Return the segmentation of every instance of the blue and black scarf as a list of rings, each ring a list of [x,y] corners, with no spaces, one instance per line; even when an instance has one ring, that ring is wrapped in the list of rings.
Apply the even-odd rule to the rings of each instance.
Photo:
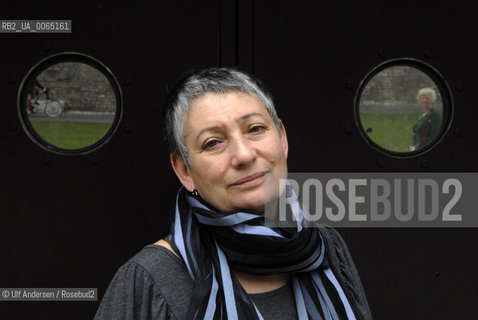
[[[290,273],[295,298],[298,320],[313,319],[355,319],[342,289],[327,264],[324,241],[318,228],[302,228],[300,221],[296,228],[274,228],[266,226],[264,216],[245,212],[229,213],[218,212],[198,197],[192,195],[183,188],[178,191],[174,213],[174,221],[170,236],[171,244],[182,258],[194,283],[192,296],[187,319],[248,319],[264,319],[251,299],[236,279],[231,269],[244,273],[258,275],[267,275],[283,273]],[[295,214],[301,222],[302,213],[299,205],[292,205]]]

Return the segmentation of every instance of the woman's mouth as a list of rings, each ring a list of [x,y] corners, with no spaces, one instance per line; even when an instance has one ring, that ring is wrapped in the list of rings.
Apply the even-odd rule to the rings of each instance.
[[[262,183],[264,179],[267,172],[265,170],[264,172],[260,172],[252,174],[238,180],[230,185],[231,186],[236,187],[240,187],[251,186]]]

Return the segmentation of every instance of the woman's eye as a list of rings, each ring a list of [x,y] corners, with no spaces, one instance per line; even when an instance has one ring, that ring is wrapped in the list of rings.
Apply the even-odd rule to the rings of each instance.
[[[249,132],[254,133],[256,133],[262,131],[264,128],[264,126],[258,125],[257,126],[253,126],[249,131]]]
[[[211,140],[204,144],[203,149],[209,149],[213,148],[219,144],[219,140]]]

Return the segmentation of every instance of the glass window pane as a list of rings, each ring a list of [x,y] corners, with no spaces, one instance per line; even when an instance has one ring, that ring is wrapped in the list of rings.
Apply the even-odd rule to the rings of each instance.
[[[121,108],[119,88],[108,70],[94,60],[89,60],[83,56],[75,56],[67,55],[69,57],[57,56],[51,61],[43,62],[31,71],[24,82],[20,103],[22,117],[26,128],[37,143],[51,150],[73,153],[90,150],[108,138],[119,120]]]
[[[438,82],[427,72],[416,66],[401,63],[397,65],[392,64],[375,71],[363,82],[358,99],[358,119],[363,132],[369,141],[382,150],[400,154],[414,153],[424,150],[433,145],[444,131],[446,116],[449,112],[444,103],[448,99],[443,97],[443,86]]]

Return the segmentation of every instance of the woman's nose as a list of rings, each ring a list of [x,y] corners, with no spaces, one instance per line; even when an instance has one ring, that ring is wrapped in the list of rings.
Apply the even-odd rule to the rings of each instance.
[[[237,168],[243,167],[247,166],[255,161],[257,157],[257,153],[252,143],[244,136],[234,139],[231,150],[232,154],[232,165]]]

